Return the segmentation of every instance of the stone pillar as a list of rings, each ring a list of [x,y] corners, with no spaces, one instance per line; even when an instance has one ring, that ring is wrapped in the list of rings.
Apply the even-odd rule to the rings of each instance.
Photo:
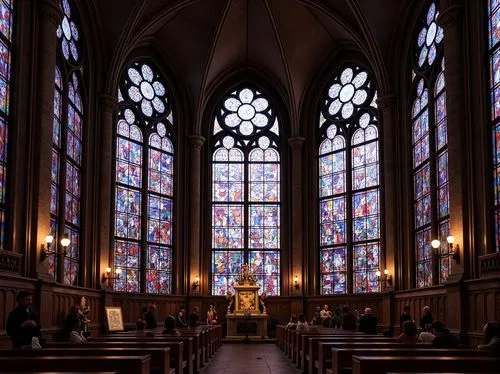
[[[49,280],[53,280],[48,271],[48,261],[40,262],[40,245],[45,242],[44,238],[50,231],[50,194],[52,139],[52,133],[54,110],[54,89],[57,46],[56,30],[62,19],[62,13],[56,0],[39,0],[37,4],[39,25],[38,29],[37,66],[37,74],[36,103],[34,125],[34,136],[33,140],[34,148],[32,163],[32,182],[33,188],[32,211],[30,230],[30,253],[29,257],[30,263],[30,275],[36,277]]]
[[[450,233],[455,237],[455,244],[459,245],[460,259],[459,263],[452,260],[452,274],[449,280],[451,282],[458,281],[469,274],[470,255],[473,244],[473,216],[471,206],[471,198],[472,194],[468,186],[471,173],[471,148],[467,140],[474,138],[468,125],[467,106],[467,75],[464,66],[465,57],[464,52],[464,24],[463,20],[464,12],[463,6],[456,0],[442,1],[438,23],[444,30],[445,81],[447,99],[446,103],[447,107],[448,145],[449,158],[448,156],[450,220]]]
[[[111,220],[113,216],[113,205],[112,192],[114,179],[113,168],[113,159],[114,153],[113,142],[114,116],[117,104],[116,97],[106,94],[99,95],[100,122],[99,149],[98,153],[99,157],[98,204],[98,222],[97,226],[98,242],[98,249],[97,253],[100,257],[96,258],[95,269],[97,279],[95,280],[96,284],[100,284],[106,267],[111,266],[111,259],[110,255],[113,249],[112,242],[114,227]]]
[[[202,136],[194,134],[188,136],[189,148],[189,227],[188,231],[189,239],[189,256],[188,260],[189,268],[188,288],[190,293],[195,295],[199,295],[203,289],[207,289],[208,275],[204,276],[201,264],[201,254],[202,248],[200,247],[201,225],[201,148],[205,140]],[[199,276],[200,286],[194,290],[191,285],[195,282],[195,276]]]
[[[381,96],[377,100],[377,104],[380,111],[381,117],[379,121],[383,136],[380,140],[383,145],[383,159],[380,159],[380,165],[383,165],[383,179],[379,180],[380,185],[384,185],[384,191],[380,193],[384,204],[382,227],[381,233],[385,234],[383,253],[385,254],[385,264],[383,257],[380,265],[382,274],[386,267],[393,277],[394,286],[401,286],[403,272],[402,271],[402,258],[396,258],[397,254],[403,251],[400,234],[402,219],[398,215],[400,205],[400,176],[398,172],[399,169],[396,161],[397,147],[397,143],[396,139],[400,139],[395,123],[395,96],[391,94]]]
[[[307,267],[306,258],[303,254],[303,227],[304,223],[303,210],[303,146],[305,139],[302,137],[293,137],[287,140],[291,148],[291,201],[292,201],[290,213],[291,221],[291,238],[290,269],[287,281],[285,273],[283,280],[285,285],[289,285],[290,294],[301,295],[306,293],[307,281]],[[294,281],[296,275],[298,278],[298,288],[294,287]]]

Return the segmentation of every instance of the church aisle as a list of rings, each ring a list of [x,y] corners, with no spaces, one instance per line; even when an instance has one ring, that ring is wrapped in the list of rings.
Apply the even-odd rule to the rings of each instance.
[[[223,343],[219,351],[214,358],[201,372],[201,374],[299,374],[301,371],[294,367],[290,361],[283,355],[275,344],[231,344]]]

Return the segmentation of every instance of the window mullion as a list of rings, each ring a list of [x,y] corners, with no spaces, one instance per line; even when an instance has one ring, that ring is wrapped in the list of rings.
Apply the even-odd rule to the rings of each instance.
[[[347,272],[347,282],[346,293],[350,294],[354,292],[354,272],[353,249],[353,215],[352,210],[353,206],[352,201],[353,196],[352,189],[352,156],[351,135],[350,131],[346,131],[345,134],[346,143],[345,152],[346,163],[345,168],[345,192],[344,194],[346,202],[346,240],[347,262],[346,266]]]
[[[146,126],[144,128],[143,134],[142,175],[142,179],[141,198],[142,202],[141,207],[141,216],[140,259],[139,270],[140,268],[140,283],[139,288],[141,293],[146,293],[146,273],[147,249],[148,241],[147,243],[148,223],[148,207],[149,203],[148,198],[149,197],[148,190],[149,160],[149,144],[148,140],[149,136]]]

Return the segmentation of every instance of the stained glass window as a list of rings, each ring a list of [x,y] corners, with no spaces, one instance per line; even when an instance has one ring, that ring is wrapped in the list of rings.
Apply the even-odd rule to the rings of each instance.
[[[81,178],[84,112],[82,96],[83,89],[82,82],[83,72],[81,54],[81,47],[76,8],[69,0],[61,0],[60,5],[63,15],[63,19],[57,30],[57,37],[61,56],[59,66],[55,70],[55,79],[52,148],[51,179],[51,199],[50,203],[51,223],[51,234],[56,238],[62,238],[66,233],[71,242],[64,256],[63,264],[59,264],[57,256],[53,254],[49,254],[49,271],[55,279],[69,285],[78,285],[79,280],[80,244],[81,226],[80,222]],[[62,277],[58,277],[57,267],[63,265]],[[59,240],[55,240],[53,246],[60,250]],[[71,43],[72,57],[66,54]],[[72,30],[67,38],[67,30]]]
[[[496,0],[488,0],[488,36],[489,58],[490,86],[492,135],[493,145],[493,166],[494,174],[493,179],[495,210],[494,209],[496,251],[500,251],[500,119],[500,26],[500,1]]]
[[[320,270],[320,292],[324,295],[336,294],[377,292],[381,289],[375,273],[380,267],[380,184],[378,128],[375,85],[369,72],[360,66],[344,66],[335,74],[329,87],[319,115],[320,138],[319,149],[319,228]],[[352,287],[348,276],[352,272]]]
[[[12,59],[12,49],[13,45],[12,41],[13,27],[14,0],[1,0],[0,3],[0,250],[4,249],[5,222],[6,210],[6,202],[7,156],[8,131],[10,108],[10,94]]]
[[[168,294],[172,292],[172,265],[174,194],[174,170],[173,119],[170,102],[165,84],[150,63],[139,61],[129,65],[123,75],[118,92],[118,98],[120,109],[117,123],[115,193],[115,229],[114,267],[121,270],[121,277],[114,282],[115,290],[123,292],[144,292],[158,294]]]
[[[446,105],[446,97],[444,71],[445,67],[442,44],[444,36],[443,29],[435,24],[439,14],[437,2],[431,2],[425,9],[415,36],[413,67],[413,100],[411,114],[412,127],[413,181],[414,230],[416,287],[421,288],[444,282],[448,277],[450,270],[449,251],[446,239],[449,234],[449,196]],[[430,243],[434,239],[441,240],[441,246],[435,253]]]
[[[252,87],[248,86],[235,90],[224,96],[213,120],[212,197],[212,279],[212,295],[226,295],[227,291],[235,293],[233,288],[244,262],[248,262],[251,270],[257,277],[261,287],[260,291],[272,296],[280,294],[280,251],[281,247],[280,214],[280,181],[279,123],[273,104],[264,94]]]

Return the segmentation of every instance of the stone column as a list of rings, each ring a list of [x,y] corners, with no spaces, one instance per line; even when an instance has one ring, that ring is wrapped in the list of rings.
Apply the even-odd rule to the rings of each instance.
[[[400,286],[401,284],[402,269],[401,258],[396,258],[397,254],[401,252],[403,248],[400,243],[401,219],[398,215],[400,204],[400,180],[399,169],[396,161],[397,147],[397,141],[400,137],[395,125],[395,96],[391,94],[387,94],[377,98],[377,104],[380,111],[381,117],[379,121],[383,136],[380,140],[383,145],[383,159],[380,160],[381,170],[383,173],[383,179],[379,180],[380,185],[384,186],[381,196],[383,200],[384,213],[381,233],[385,233],[385,238],[383,252],[385,255],[385,264],[382,257],[380,267],[381,273],[386,267],[393,276],[393,281]]]
[[[470,250],[473,243],[473,216],[471,206],[471,198],[472,194],[468,186],[471,173],[471,148],[468,141],[473,138],[468,122],[467,109],[467,83],[468,75],[465,70],[464,65],[465,58],[464,51],[464,40],[463,23],[464,10],[459,1],[453,0],[442,1],[438,23],[444,30],[445,79],[447,100],[448,151],[449,155],[448,159],[450,219],[450,233],[455,237],[455,244],[460,245],[460,263],[452,262],[452,274],[449,280],[451,282],[457,281],[469,273],[470,256]]]
[[[189,152],[189,227],[188,231],[189,239],[189,256],[188,260],[189,268],[188,288],[190,293],[195,295],[199,295],[203,289],[207,289],[207,284],[208,276],[203,276],[203,268],[201,265],[201,257],[200,255],[202,250],[200,246],[201,226],[201,148],[205,140],[202,136],[194,134],[188,136]],[[194,291],[192,287],[196,276],[199,276],[200,286]]]
[[[291,203],[292,201],[290,213],[291,223],[291,237],[290,270],[288,276],[288,281],[285,276],[283,280],[289,286],[290,294],[301,295],[306,293],[307,265],[305,256],[303,254],[303,227],[304,223],[303,210],[303,147],[305,139],[302,137],[293,137],[287,140],[291,148]],[[298,277],[299,287],[295,288],[293,283],[296,275]]]
[[[99,97],[100,132],[99,139],[98,163],[99,167],[98,192],[98,222],[97,226],[98,242],[98,250],[95,264],[96,280],[96,284],[100,284],[106,267],[111,266],[111,254],[113,249],[112,242],[114,227],[111,220],[113,216],[113,189],[114,175],[112,172],[114,151],[113,144],[114,116],[117,105],[116,97],[106,94],[101,94]]]
[[[35,112],[33,141],[34,149],[32,156],[32,182],[33,188],[32,211],[30,230],[30,264],[29,268],[31,276],[49,280],[53,280],[48,273],[48,261],[40,262],[40,245],[45,242],[44,238],[50,231],[50,194],[52,140],[52,131],[54,111],[54,101],[55,73],[57,46],[56,30],[62,19],[62,13],[56,0],[39,0],[37,4],[38,12],[38,23],[37,72],[36,105]]]

